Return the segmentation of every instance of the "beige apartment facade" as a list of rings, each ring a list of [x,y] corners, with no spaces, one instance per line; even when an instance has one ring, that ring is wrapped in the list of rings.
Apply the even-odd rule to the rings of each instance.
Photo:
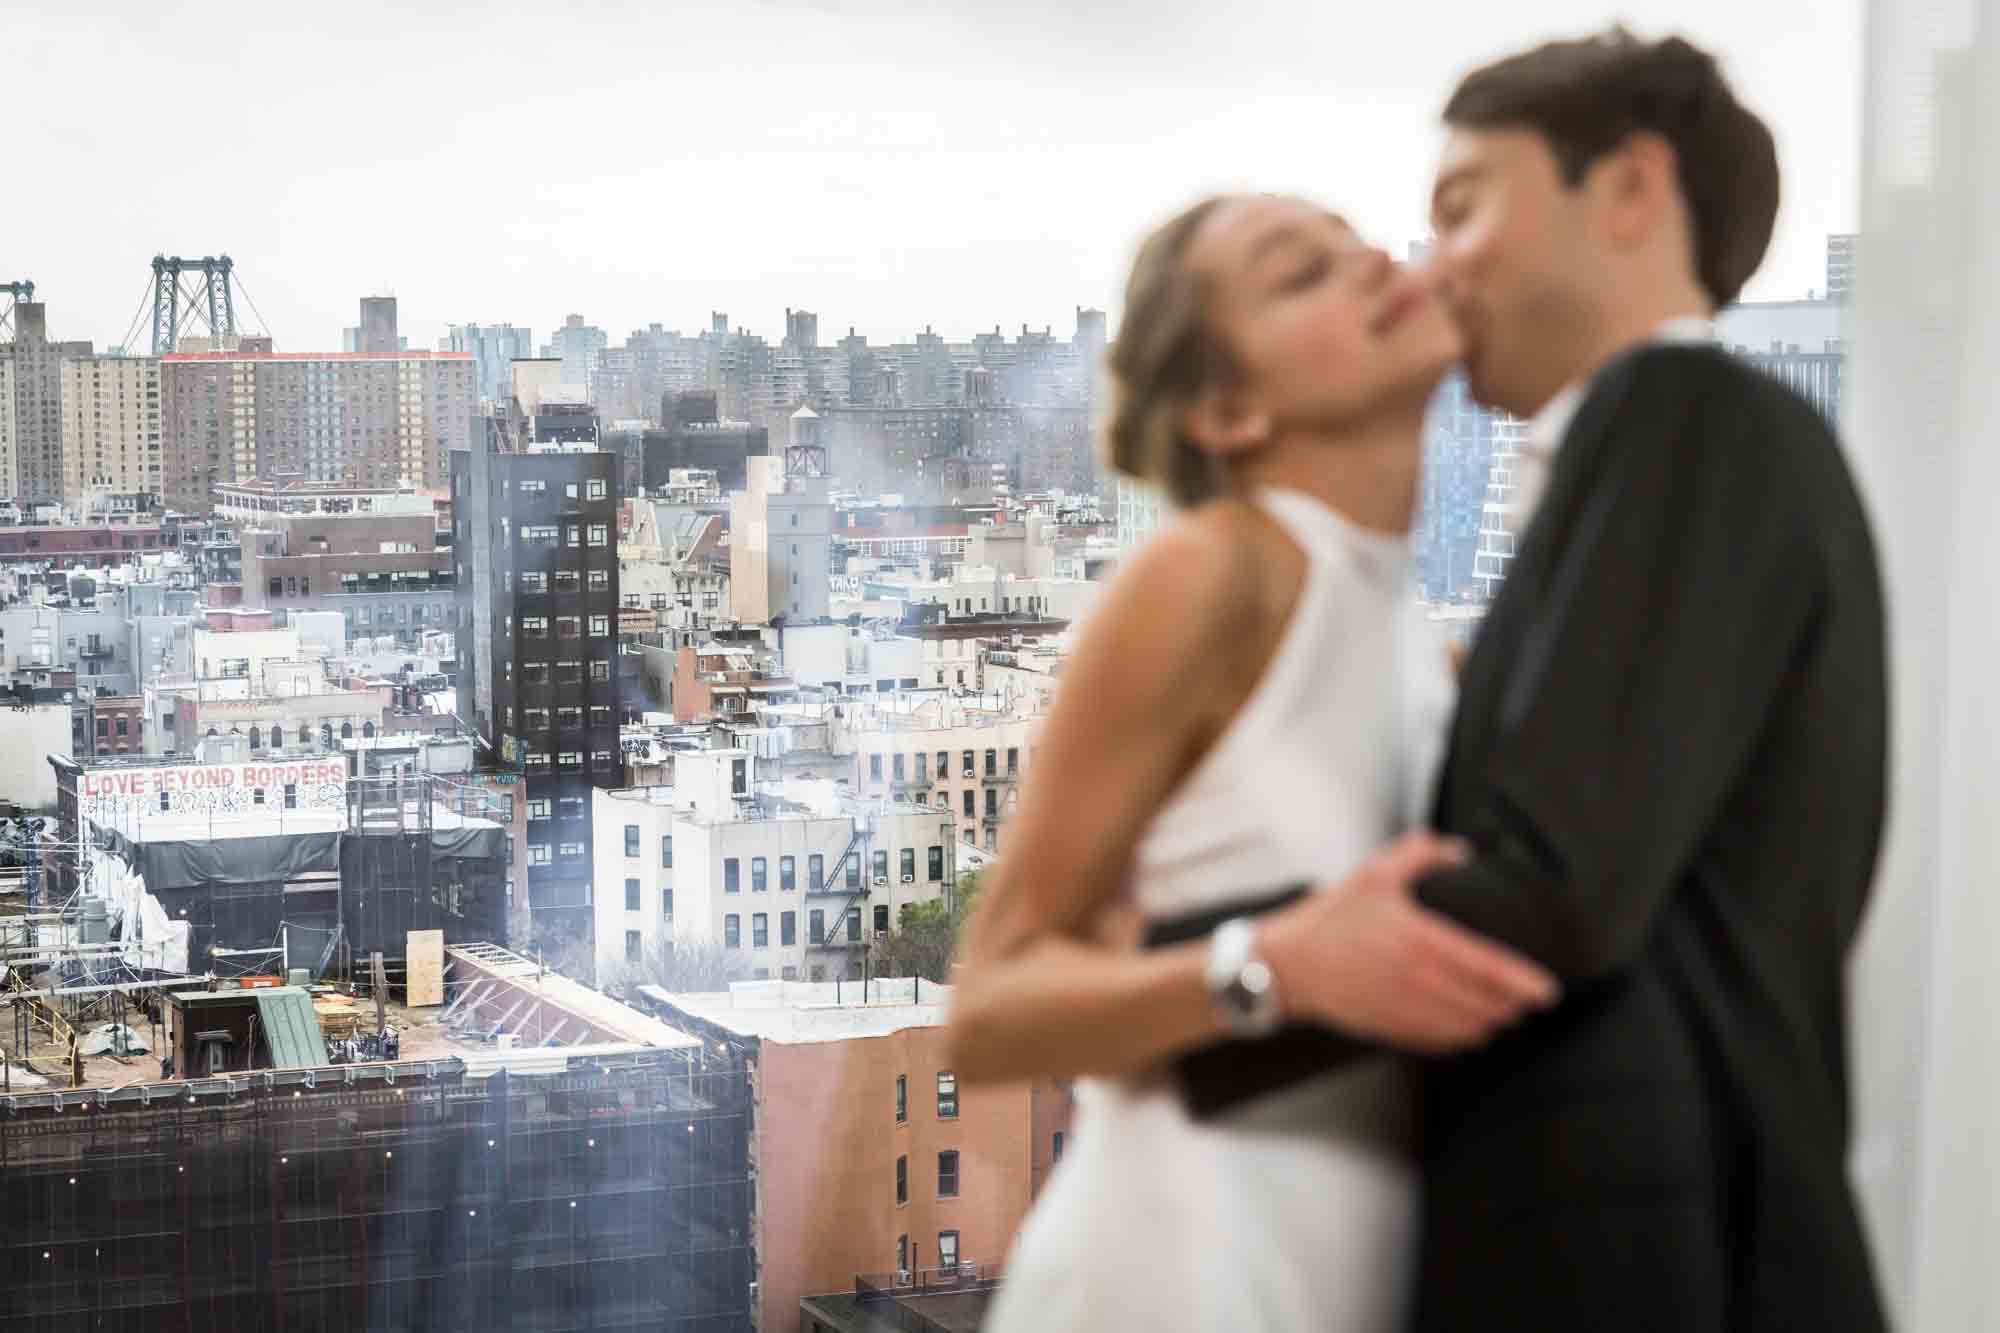
[[[96,355],[66,359],[61,365],[62,500],[66,506],[81,505],[92,493],[162,493],[164,471],[160,371],[158,358]]]

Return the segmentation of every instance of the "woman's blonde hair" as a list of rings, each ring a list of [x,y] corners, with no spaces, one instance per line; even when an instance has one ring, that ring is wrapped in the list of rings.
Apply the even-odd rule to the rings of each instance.
[[[1188,250],[1201,227],[1228,198],[1215,195],[1191,206],[1153,231],[1140,247],[1127,284],[1119,334],[1108,355],[1110,411],[1104,427],[1104,449],[1108,463],[1118,471],[1161,487],[1176,505],[1190,506],[1230,490],[1230,475],[1223,460],[1199,447],[1183,429],[1184,414],[1201,391],[1237,372],[1228,348],[1207,325],[1211,281],[1186,263]]]

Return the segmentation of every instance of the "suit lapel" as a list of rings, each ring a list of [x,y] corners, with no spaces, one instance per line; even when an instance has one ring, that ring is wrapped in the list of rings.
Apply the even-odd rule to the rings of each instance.
[[[1518,535],[1516,560],[1482,622],[1462,672],[1458,707],[1434,802],[1433,823],[1442,830],[1453,830],[1465,812],[1465,798],[1477,795],[1462,784],[1475,779],[1496,735],[1505,728],[1509,700],[1532,685],[1532,656],[1543,651],[1551,630],[1540,613],[1549,600],[1549,581],[1580,522],[1601,521],[1610,499],[1595,483],[1608,469],[1612,448],[1605,428],[1627,393],[1631,353],[1609,365],[1595,377],[1560,446],[1541,503],[1526,531]],[[1600,513],[1594,520],[1587,507]]]

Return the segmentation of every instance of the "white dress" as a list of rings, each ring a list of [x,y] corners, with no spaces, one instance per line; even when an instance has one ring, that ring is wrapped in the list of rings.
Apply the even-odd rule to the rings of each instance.
[[[1413,1260],[1416,1202],[1409,1089],[1400,1066],[1379,1058],[1266,1098],[1211,1125],[1192,1122],[1172,1091],[1081,1080],[1072,1143],[1019,1234],[986,1329],[1009,1333],[1061,1329],[1333,1330],[1339,1333],[1392,1333],[1402,1327]],[[1266,490],[1257,500],[1308,555],[1308,575],[1277,651],[1240,713],[1146,828],[1137,850],[1134,893],[1148,918],[1178,915],[1268,893],[1289,883],[1332,881],[1423,815],[1450,708],[1452,688],[1446,652],[1413,603],[1408,540],[1367,532],[1305,494]]]

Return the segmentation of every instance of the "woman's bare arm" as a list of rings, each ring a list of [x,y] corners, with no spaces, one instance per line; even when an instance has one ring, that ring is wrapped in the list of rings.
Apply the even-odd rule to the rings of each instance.
[[[1196,946],[1148,952],[1113,950],[1091,938],[1097,915],[1125,891],[1139,834],[1221,725],[1234,700],[1217,701],[1242,663],[1246,588],[1231,585],[1232,557],[1227,516],[1205,514],[1160,535],[1112,583],[1067,667],[1009,838],[969,928],[965,962],[957,972],[951,1024],[955,1066],[968,1079],[1134,1071],[1221,1034],[1201,981],[1201,952]]]

